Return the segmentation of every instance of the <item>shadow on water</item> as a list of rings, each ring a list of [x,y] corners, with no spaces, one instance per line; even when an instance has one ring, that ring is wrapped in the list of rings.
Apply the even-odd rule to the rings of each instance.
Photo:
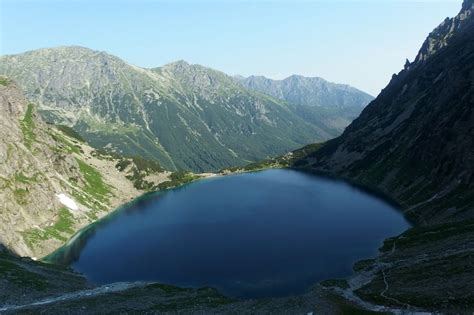
[[[97,229],[107,224],[117,216],[124,213],[129,214],[144,212],[148,204],[155,202],[164,192],[148,192],[121,206],[102,218],[86,226],[73,235],[67,242],[67,243],[50,254],[41,259],[44,262],[62,265],[70,265],[79,259],[82,251],[87,244],[88,240],[92,238],[96,233]]]
[[[41,259],[43,262],[70,266],[80,258],[80,255],[89,240],[95,235],[97,230],[111,222],[118,216],[124,213],[128,215],[139,213],[144,213],[150,204],[154,204],[165,194],[170,191],[179,191],[186,190],[189,185],[198,183],[198,181],[185,184],[181,186],[161,191],[147,192],[127,203],[120,206],[102,218],[84,227],[77,232],[62,246],[50,254]],[[199,181],[207,180],[204,178]]]
[[[347,184],[357,190],[365,193],[383,201],[387,204],[391,206],[399,212],[410,224],[410,226],[414,226],[415,222],[405,215],[403,211],[403,206],[398,202],[386,193],[374,187],[369,187],[368,185],[364,185],[349,179],[339,177],[322,172],[314,170],[305,169],[297,168],[292,168],[290,167],[286,169],[301,173],[308,176],[313,176],[317,178],[324,179],[330,182]]]

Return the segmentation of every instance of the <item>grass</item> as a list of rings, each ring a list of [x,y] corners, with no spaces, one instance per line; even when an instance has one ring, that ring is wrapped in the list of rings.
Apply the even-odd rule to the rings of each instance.
[[[80,299],[65,301],[64,300],[47,306],[50,313],[65,313],[85,312],[99,314],[114,314],[123,313],[144,314],[167,313],[207,313],[212,312],[212,309],[235,302],[236,301],[219,294],[216,290],[208,289],[189,289],[160,284],[152,284],[144,287],[136,287],[123,291],[92,296],[87,296]],[[112,309],[109,305],[113,305]]]
[[[60,148],[54,148],[56,151],[68,153],[75,153],[80,154],[78,153],[83,153],[81,147],[77,145],[76,145],[70,141],[60,133],[50,133],[51,137],[56,141],[61,143],[62,144],[64,148],[58,147]]]
[[[91,196],[97,200],[104,203],[108,203],[109,200],[108,195],[111,193],[110,188],[107,184],[105,184],[100,173],[94,168],[83,161],[77,158],[76,159],[79,166],[79,169],[84,178],[85,182],[84,192]]]
[[[78,158],[76,158],[79,168],[80,173],[81,173],[85,183],[83,187],[79,187],[75,178],[72,182],[76,184],[75,188],[71,194],[77,202],[90,208],[91,210],[86,213],[90,220],[94,221],[98,219],[97,211],[104,211],[108,210],[109,198],[111,191],[110,187],[103,181],[102,176],[96,169]]]
[[[37,178],[40,173],[36,173],[33,177],[29,177],[25,175],[21,172],[19,172],[14,175],[14,180],[19,183],[28,184],[35,183],[39,180]]]
[[[35,126],[33,118],[34,110],[34,105],[30,103],[31,104],[28,104],[26,112],[24,117],[21,121],[21,128],[23,135],[25,144],[28,149],[31,149],[32,143],[36,140],[36,136],[34,132]]]
[[[159,190],[163,190],[167,189],[186,184],[187,183],[191,182],[199,178],[200,177],[190,172],[183,171],[179,171],[171,174],[169,178],[170,180],[159,184],[157,187]]]
[[[24,189],[18,188],[13,191],[14,197],[16,201],[19,205],[26,205],[28,202],[28,196],[29,192],[28,189]]]
[[[383,246],[379,249],[383,252],[388,252],[393,248],[393,244],[396,243],[397,249],[401,249],[410,247],[419,246],[425,244],[431,244],[442,240],[446,240],[452,237],[459,237],[462,235],[471,233],[474,229],[474,220],[467,220],[460,222],[443,224],[413,228],[408,230],[399,236],[385,240]]]
[[[0,77],[0,85],[4,86],[8,86],[10,84],[10,80],[9,79],[4,77]]]
[[[220,171],[221,173],[246,172],[250,172],[268,169],[273,168],[290,167],[297,166],[302,163],[301,159],[315,152],[321,148],[322,143],[314,143],[306,146],[300,149],[295,150],[287,154],[277,157],[264,160],[260,162],[251,163],[244,166],[240,166],[228,168]]]
[[[156,188],[151,182],[144,180],[145,177],[150,174],[159,172],[163,172],[164,170],[158,162],[150,160],[147,160],[137,156],[135,156],[128,158],[120,157],[120,158],[115,167],[121,172],[122,172],[133,163],[132,174],[126,177],[133,182],[135,188],[142,190],[150,191]]]
[[[64,133],[64,134],[81,142],[86,142],[85,140],[81,135],[71,128],[67,126],[63,125],[56,125],[57,129]]]
[[[44,291],[49,288],[49,284],[46,278],[40,275],[26,270],[22,268],[18,265],[10,261],[0,257],[0,273],[3,279],[26,288],[30,289],[34,289],[40,291]]]
[[[67,208],[60,208],[58,214],[58,219],[52,226],[48,226],[43,229],[36,228],[28,230],[23,232],[23,236],[26,242],[30,248],[43,241],[51,239],[56,239],[60,241],[65,242],[70,235],[74,233],[73,225],[74,223],[74,218]],[[64,236],[65,233],[68,236]]]

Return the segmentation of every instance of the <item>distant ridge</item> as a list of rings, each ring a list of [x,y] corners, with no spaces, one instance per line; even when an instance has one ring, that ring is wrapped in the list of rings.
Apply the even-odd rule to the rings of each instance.
[[[39,112],[45,120],[71,126],[94,147],[110,150],[126,155],[139,155],[145,158],[158,160],[162,166],[170,170],[185,169],[196,171],[211,171],[230,166],[241,165],[286,152],[315,141],[323,141],[337,136],[355,115],[346,115],[323,108],[297,107],[284,101],[248,89],[224,73],[203,66],[190,64],[182,60],[158,68],[148,69],[130,65],[114,55],[78,46],[37,49],[19,55],[0,56],[0,73],[9,76],[24,90],[29,100],[39,105]]]

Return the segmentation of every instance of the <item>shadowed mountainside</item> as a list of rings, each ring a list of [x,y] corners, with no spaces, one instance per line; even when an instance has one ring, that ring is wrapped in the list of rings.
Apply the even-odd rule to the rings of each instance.
[[[413,310],[413,306],[435,311],[444,311],[452,313],[464,313],[474,310],[474,231],[473,227],[474,209],[474,5],[472,0],[465,0],[461,11],[456,17],[446,20],[428,36],[414,62],[408,62],[403,70],[392,78],[391,82],[381,93],[344,132],[341,136],[324,144],[317,150],[297,160],[293,165],[313,171],[346,178],[382,192],[398,201],[409,218],[419,225],[397,237],[385,241],[378,258],[358,264],[358,275],[368,277],[368,281],[354,285],[350,288],[366,300]]]

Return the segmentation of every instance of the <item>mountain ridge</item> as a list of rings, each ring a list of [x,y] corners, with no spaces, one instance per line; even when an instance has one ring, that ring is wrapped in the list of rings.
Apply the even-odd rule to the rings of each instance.
[[[341,131],[341,123],[333,124],[334,115],[321,110],[310,110],[304,115],[297,109],[283,101],[246,89],[222,72],[202,66],[179,61],[156,68],[146,69],[131,65],[112,55],[82,47],[63,46],[58,48],[47,48],[22,54],[0,57],[0,72],[15,80],[25,92],[28,98],[40,105],[40,114],[48,121],[67,125],[73,128],[95,148],[106,148],[121,154],[137,154],[149,159],[156,159],[168,170],[187,169],[198,171],[216,170],[232,165],[242,165],[271,156],[277,155],[315,141],[332,138]]]
[[[320,115],[332,121],[333,126],[342,132],[347,125],[359,115],[363,108],[373,100],[372,96],[347,84],[336,84],[319,77],[307,77],[300,75],[292,75],[288,77],[280,80],[269,79],[263,76],[234,77],[234,79],[248,89],[263,93],[292,104],[301,117],[311,117],[316,115]],[[317,114],[312,113],[318,110]]]
[[[427,58],[419,58],[394,76],[389,84],[381,93],[344,132],[340,137],[330,141],[307,160],[316,169],[346,176],[352,178],[360,178],[373,186],[379,186],[388,191],[404,205],[411,207],[410,213],[415,214],[418,207],[421,211],[434,201],[439,202],[440,195],[429,201],[441,187],[457,187],[456,179],[451,179],[453,184],[439,182],[442,177],[435,178],[421,161],[432,161],[434,156],[441,154],[446,155],[445,161],[436,161],[432,168],[447,168],[445,172],[457,172],[461,174],[465,166],[455,170],[450,169],[455,166],[448,166],[448,160],[461,162],[462,157],[470,156],[472,130],[468,128],[472,115],[472,76],[469,71],[472,67],[472,56],[471,52],[474,39],[471,35],[474,28],[472,9],[462,10],[458,16],[442,23],[442,33],[437,33],[440,43],[432,41],[433,33],[430,34],[420,50],[419,56],[425,56],[427,43],[440,49],[432,50]],[[424,182],[438,183],[439,187],[426,189],[424,203],[419,205],[406,194],[416,181],[415,177],[406,180],[402,189],[393,181],[399,176],[392,171],[391,177],[382,171],[381,159],[395,159],[395,150],[406,150],[405,165],[405,174],[421,174],[414,169],[416,164],[422,170],[421,175],[431,177]],[[442,143],[453,146],[453,151],[460,150],[457,156],[439,146]],[[462,28],[443,27],[448,24],[456,25],[461,17],[465,17]],[[415,140],[421,147],[410,149]],[[430,151],[430,156],[419,156],[415,158],[415,154],[424,154]],[[464,144],[450,144],[455,141],[468,141]],[[406,140],[407,147],[400,142],[402,137]],[[459,115],[464,116],[465,122],[459,119]],[[468,177],[461,181],[469,181],[469,175],[462,175]],[[401,161],[392,161],[399,166]],[[392,191],[396,186],[400,191]],[[396,170],[400,175],[403,170]],[[425,217],[426,220],[437,219]],[[438,153],[433,151],[436,146]],[[380,174],[376,174],[378,167]]]
[[[344,178],[383,193],[398,202],[402,211],[416,226],[398,236],[385,240],[377,258],[355,263],[356,274],[348,294],[355,294],[366,301],[402,308],[409,312],[417,308],[435,312],[450,313],[466,313],[474,308],[474,273],[472,269],[474,245],[474,34],[473,2],[466,0],[461,11],[456,17],[446,20],[428,36],[414,62],[407,62],[405,68],[395,75],[387,86],[346,129],[342,135],[323,144],[316,150],[298,159],[294,165],[311,171]]]

